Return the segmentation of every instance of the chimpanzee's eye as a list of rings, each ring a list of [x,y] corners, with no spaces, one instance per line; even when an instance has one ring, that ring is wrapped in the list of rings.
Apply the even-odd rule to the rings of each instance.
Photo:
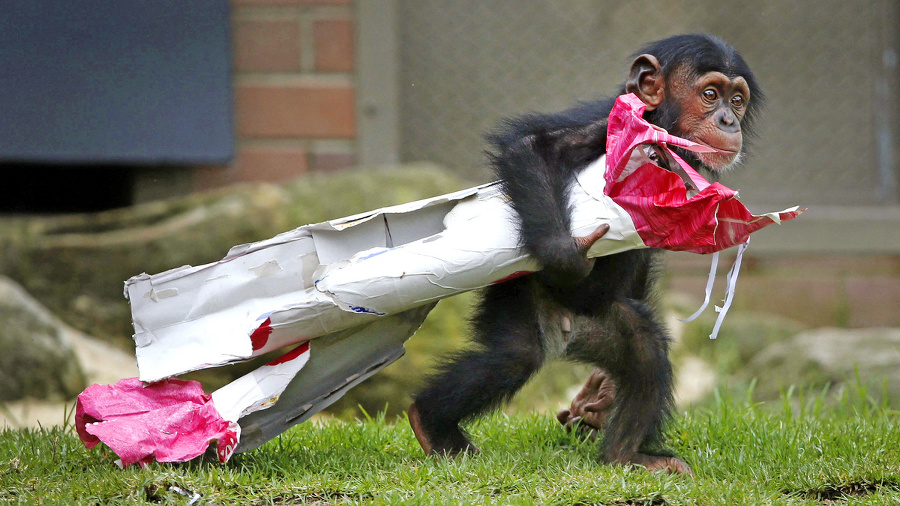
[[[731,104],[735,107],[740,107],[744,105],[744,97],[741,95],[735,95],[731,100]]]
[[[710,101],[714,101],[716,100],[718,96],[715,90],[713,89],[707,89],[703,91],[703,96],[706,100]]]

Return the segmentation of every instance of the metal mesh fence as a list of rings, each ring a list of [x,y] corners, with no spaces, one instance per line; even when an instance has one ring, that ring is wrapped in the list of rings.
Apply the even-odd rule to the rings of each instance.
[[[482,135],[503,117],[531,111],[549,112],[566,108],[575,102],[612,94],[626,77],[631,53],[647,42],[682,32],[713,32],[738,48],[754,69],[769,99],[752,156],[743,170],[724,179],[729,186],[740,189],[744,200],[753,204],[854,205],[897,204],[897,156],[900,109],[897,105],[896,34],[896,6],[889,0],[849,2],[834,0],[783,2],[772,0],[738,3],[699,1],[685,5],[676,2],[576,0],[406,0],[399,2],[400,39],[401,155],[404,160],[433,160],[480,181],[490,177],[484,167]]]

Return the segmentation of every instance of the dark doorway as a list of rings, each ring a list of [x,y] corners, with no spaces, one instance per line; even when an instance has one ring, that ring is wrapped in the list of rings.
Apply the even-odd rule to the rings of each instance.
[[[127,206],[133,203],[136,170],[132,167],[107,165],[91,166],[29,164],[0,164],[0,175],[2,179],[0,186],[0,214],[27,214],[92,212]]]

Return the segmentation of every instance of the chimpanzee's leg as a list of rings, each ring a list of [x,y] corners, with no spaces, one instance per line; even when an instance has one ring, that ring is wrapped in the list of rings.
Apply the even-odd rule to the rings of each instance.
[[[533,280],[526,277],[486,288],[472,321],[475,345],[452,356],[429,379],[426,386],[416,397],[409,411],[410,422],[419,441],[426,453],[455,455],[460,452],[476,450],[459,427],[460,423],[496,408],[513,396],[540,367],[544,359],[544,351],[533,292]]]
[[[612,376],[616,387],[613,406],[606,422],[603,456],[609,462],[640,464],[652,470],[666,470],[670,472],[690,473],[690,467],[661,449],[664,425],[670,415],[673,405],[673,376],[668,354],[669,341],[666,332],[658,321],[651,307],[644,302],[623,298],[612,305],[607,314],[592,318],[577,317],[571,340],[566,351],[570,357],[593,364],[605,370]]]

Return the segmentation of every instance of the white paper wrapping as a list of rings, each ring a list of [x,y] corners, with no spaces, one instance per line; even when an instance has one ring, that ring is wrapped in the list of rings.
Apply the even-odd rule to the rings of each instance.
[[[141,274],[126,281],[126,294],[131,302],[138,364],[142,381],[152,381],[194,370],[250,358],[272,350],[372,322],[449,296],[497,282],[516,274],[540,269],[518,246],[517,217],[496,182],[438,197],[299,228],[265,241],[237,246],[220,262],[194,267],[187,266],[155,275]],[[588,256],[600,256],[644,246],[628,214],[603,194],[605,158],[601,158],[580,173],[570,192],[573,236],[587,235],[606,222],[611,230],[593,246]],[[264,345],[255,349],[249,336],[264,323],[272,328]]]

